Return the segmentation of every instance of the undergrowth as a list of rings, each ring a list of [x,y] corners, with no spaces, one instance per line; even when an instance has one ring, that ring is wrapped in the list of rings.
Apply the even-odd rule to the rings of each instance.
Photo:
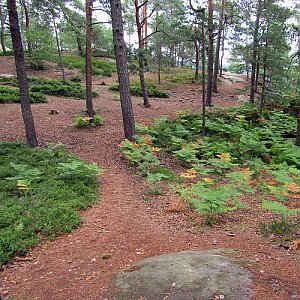
[[[81,219],[77,211],[91,205],[97,201],[97,186],[96,177],[102,171],[97,165],[84,162],[67,153],[61,145],[52,145],[45,149],[30,149],[21,143],[1,142],[0,149],[0,264],[6,263],[15,255],[22,255],[31,247],[37,244],[41,239],[46,238],[54,239],[59,234],[70,231],[81,223]]]
[[[6,87],[1,87],[0,85],[0,103],[19,103],[20,101],[20,94],[19,89],[15,89]],[[31,104],[32,103],[42,103],[47,102],[46,96],[42,93],[38,92],[30,92],[29,95]]]
[[[151,83],[147,83],[147,89],[148,95],[149,97],[168,98],[169,96],[170,95],[166,92],[159,89],[155,84]],[[137,96],[143,96],[143,95],[140,83],[132,83],[130,87],[130,91],[132,95]],[[110,86],[109,89],[113,91],[119,91],[119,84],[114,84]]]
[[[80,83],[69,81],[49,79],[41,77],[28,77],[30,92],[51,95],[70,97],[80,98],[81,99],[85,99],[86,95],[85,87],[82,87]],[[18,82],[16,77],[10,77],[0,76],[0,84],[18,87]],[[93,96],[96,97],[97,93],[93,91]]]
[[[211,224],[216,221],[216,216],[237,209],[244,209],[248,206],[240,201],[241,196],[250,193],[261,193],[263,199],[269,199],[261,202],[261,209],[269,210],[276,214],[284,215],[286,220],[292,216],[297,216],[300,212],[300,208],[292,209],[291,200],[300,198],[300,152],[298,147],[294,145],[296,134],[296,118],[280,111],[274,111],[264,110],[261,116],[258,109],[252,106],[245,106],[224,110],[215,108],[207,114],[206,126],[207,136],[200,137],[202,118],[199,114],[180,113],[178,118],[172,119],[166,116],[157,120],[152,126],[139,125],[138,129],[143,138],[136,141],[131,147],[123,147],[123,151],[129,160],[141,167],[145,165],[148,170],[143,172],[148,174],[151,170],[153,162],[146,157],[151,153],[149,144],[147,154],[139,152],[145,148],[145,140],[151,141],[151,149],[158,148],[161,152],[178,157],[188,166],[185,172],[178,176],[182,178],[189,184],[183,186],[178,192],[184,198],[200,213],[206,215],[206,221]],[[163,174],[158,176],[158,181],[164,178]]]
[[[116,66],[114,62],[110,61],[97,59],[93,58],[92,61],[92,74],[95,75],[108,76],[112,76],[112,73],[116,72]],[[85,73],[86,64],[86,60],[84,57],[70,56],[63,56],[63,64],[69,68],[74,69],[78,69],[83,73]],[[59,63],[59,60],[57,56],[53,56],[53,60]]]

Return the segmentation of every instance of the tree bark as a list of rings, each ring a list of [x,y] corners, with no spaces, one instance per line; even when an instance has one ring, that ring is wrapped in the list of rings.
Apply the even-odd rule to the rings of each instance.
[[[80,36],[80,34],[78,33],[74,33],[76,34],[76,38],[78,50],[80,56],[82,57],[83,55],[82,42]]]
[[[130,84],[128,70],[127,68],[126,51],[124,40],[123,20],[122,15],[122,9],[120,0],[110,0],[112,22],[114,47],[116,60],[119,84],[121,103],[122,114],[123,118],[124,132],[125,136],[128,140],[133,141],[135,133],[135,124],[130,91]]]
[[[58,34],[57,27],[55,20],[55,16],[53,12],[52,19],[53,17],[53,23],[55,34],[56,41],[57,45],[57,50],[59,57],[61,69],[62,75],[63,80],[65,81],[65,75],[64,66],[62,58],[62,54],[60,45],[59,38]]]
[[[1,28],[1,43],[2,51],[5,52],[6,52],[5,42],[4,38],[5,30],[5,21],[7,17],[7,12],[4,13],[1,5],[0,7],[0,12]]]
[[[260,19],[262,4],[262,0],[258,0],[256,17],[255,26],[253,37],[253,42],[252,59],[251,76],[251,80],[250,99],[250,103],[254,103],[255,89],[256,68],[257,64],[258,44],[258,33],[259,29]]]
[[[9,19],[11,35],[15,60],[17,76],[19,84],[20,92],[20,100],[23,119],[25,127],[26,136],[29,147],[37,147],[38,143],[37,141],[35,127],[30,105],[29,91],[24,55],[22,42],[19,24],[18,14],[16,4],[16,0],[7,0],[7,3],[9,15]]]
[[[223,27],[224,16],[225,4],[225,0],[222,0],[221,8],[221,12],[219,20],[218,36],[217,37],[216,49],[214,65],[213,78],[213,92],[218,92],[217,80],[220,66],[220,51],[222,35]]]
[[[141,87],[143,96],[144,106],[145,108],[149,108],[150,106],[148,94],[145,82],[145,78],[144,73],[145,73],[144,68],[144,46],[142,34],[142,27],[140,19],[139,8],[139,0],[135,0],[135,13],[137,28],[138,33],[139,51],[138,55],[139,69],[139,74]]]
[[[92,20],[92,16],[93,4],[94,0],[86,0],[86,109],[90,118],[93,119],[95,114],[94,112],[92,94],[92,49],[91,40]]]
[[[201,49],[202,59],[202,75],[201,73],[202,79],[202,135],[203,137],[206,133],[206,108],[205,101],[206,96],[205,73],[205,59],[206,61],[205,52],[206,54],[205,47],[206,43],[205,42],[205,23],[204,25],[205,19],[205,13],[203,9],[202,18],[201,28],[202,36],[202,45]]]
[[[297,120],[297,132],[296,141],[295,145],[299,147],[300,147],[300,108],[298,113]]]
[[[197,81],[199,80],[199,44],[197,39],[195,36],[194,40],[195,56],[195,69],[194,80]]]
[[[159,85],[161,82],[161,72],[162,56],[162,49],[161,36],[158,37],[157,48],[157,68],[158,66],[157,73],[157,81]]]
[[[25,17],[26,34],[27,44],[28,53],[30,62],[32,62],[33,55],[33,51],[32,46],[30,34],[30,18],[28,8],[25,0],[21,0],[22,5],[24,9]]]
[[[213,82],[213,32],[213,2],[212,0],[208,0],[208,60],[207,64],[208,74],[207,91],[206,98],[206,105],[208,106],[212,106],[212,102]]]
[[[266,96],[266,85],[267,67],[267,56],[268,46],[269,40],[268,42],[269,26],[269,18],[267,21],[267,30],[266,34],[264,51],[263,66],[263,77],[262,88],[262,92],[260,106],[260,113],[261,115],[265,104]]]

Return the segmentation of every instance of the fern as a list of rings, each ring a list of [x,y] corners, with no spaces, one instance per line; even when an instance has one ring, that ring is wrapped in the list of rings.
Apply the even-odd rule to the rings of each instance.
[[[300,213],[300,209],[291,209],[284,205],[280,203],[276,202],[269,201],[265,200],[264,202],[263,200],[262,207],[265,209],[271,211],[275,213],[280,214],[286,217]]]

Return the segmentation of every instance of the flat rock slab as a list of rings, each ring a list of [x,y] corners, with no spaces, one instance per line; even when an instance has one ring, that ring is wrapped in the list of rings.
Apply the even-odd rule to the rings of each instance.
[[[239,261],[220,255],[216,250],[211,251],[186,251],[147,258],[133,265],[126,270],[115,274],[114,278],[104,297],[105,300],[192,300],[211,300],[215,299],[236,300],[246,300],[250,299],[252,281],[250,272],[242,267]]]

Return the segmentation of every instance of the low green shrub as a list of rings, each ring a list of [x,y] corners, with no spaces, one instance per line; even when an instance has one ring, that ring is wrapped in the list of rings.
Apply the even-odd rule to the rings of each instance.
[[[264,236],[268,236],[272,234],[274,234],[282,237],[286,237],[290,235],[292,236],[297,228],[299,227],[299,224],[295,222],[292,222],[285,218],[281,218],[283,219],[275,219],[268,223],[261,223],[259,227],[260,231],[260,233]]]
[[[103,171],[95,165],[88,164],[67,153],[62,146],[52,145],[44,149],[31,149],[20,143],[0,142],[0,149],[0,248],[0,264],[5,264],[15,255],[25,254],[29,249],[45,237],[52,239],[61,233],[68,232],[79,225],[81,220],[78,210],[89,206],[97,201],[97,183],[96,176]]]
[[[8,51],[0,51],[0,56],[13,56],[14,54],[15,53],[11,50],[6,50]]]
[[[112,73],[116,72],[116,66],[114,62],[105,60],[96,59],[92,59],[92,75],[110,76],[113,74]],[[63,64],[72,69],[78,69],[83,73],[85,73],[86,64],[86,60],[85,57],[69,56],[63,56]],[[54,60],[58,63],[60,62],[59,61],[58,57],[54,57]]]
[[[0,103],[19,103],[20,101],[20,93],[18,89],[14,89],[5,87],[0,87]],[[30,98],[30,102],[33,103],[42,103],[47,102],[46,96],[42,93],[36,92],[30,92],[29,96]]]
[[[166,92],[159,89],[156,85],[152,83],[148,83],[147,85],[147,89],[148,95],[149,97],[168,98],[169,96],[170,95]],[[142,90],[140,84],[138,83],[132,83],[130,89],[131,94],[135,96],[143,96]],[[114,84],[110,86],[109,89],[113,91],[119,91],[119,84]]]
[[[104,119],[103,117],[98,115],[94,116],[94,118],[80,116],[80,115],[76,117],[74,122],[73,125],[74,126],[80,128],[82,128],[92,126],[98,126],[103,125],[104,121]]]
[[[68,97],[73,97],[83,99],[85,99],[86,95],[86,91],[84,87],[80,83],[68,81],[60,80],[56,80],[40,77],[28,77],[29,83],[30,91],[36,93],[41,93],[49,95],[63,96]],[[0,84],[14,86],[18,87],[18,82],[16,77],[8,77],[0,76]],[[95,97],[99,94],[93,91],[92,95]]]

